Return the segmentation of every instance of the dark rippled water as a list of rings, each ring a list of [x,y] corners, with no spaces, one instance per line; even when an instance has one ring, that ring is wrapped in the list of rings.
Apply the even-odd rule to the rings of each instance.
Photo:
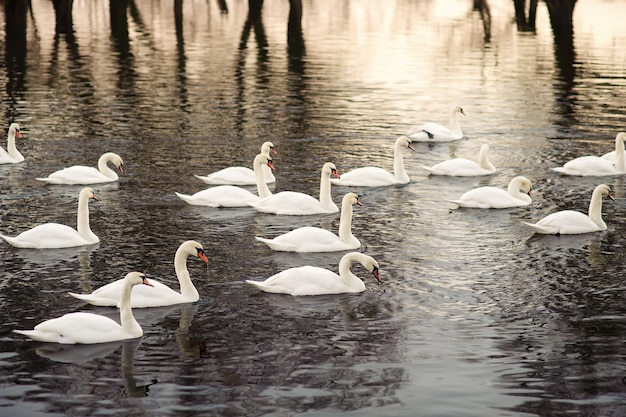
[[[90,203],[91,226],[102,242],[90,247],[62,250],[18,250],[0,243],[0,416],[100,415],[203,416],[273,415],[436,416],[620,415],[626,412],[623,359],[626,318],[623,277],[626,228],[624,178],[563,178],[549,169],[577,156],[612,151],[616,132],[626,129],[625,2],[579,0],[575,6],[573,38],[553,35],[546,4],[539,3],[535,31],[517,25],[512,2],[462,0],[303,2],[303,51],[287,47],[288,2],[265,0],[260,18],[250,18],[246,1],[132,1],[128,2],[74,1],[72,31],[56,32],[52,1],[34,0],[30,11],[20,2],[4,2],[1,68],[3,127],[14,121],[22,124],[24,164],[0,167],[0,230],[10,236],[49,220],[74,226],[78,187],[45,186],[34,179],[73,163],[93,165],[105,150],[121,154],[126,168],[119,183],[95,187],[101,201]],[[394,138],[426,120],[447,123],[447,112],[452,104],[462,104],[467,116],[461,120],[466,139],[446,144],[416,144],[416,153],[404,155],[411,183],[406,186],[357,190],[365,206],[356,208],[352,229],[363,243],[363,251],[379,260],[384,285],[380,286],[357,266],[369,289],[363,294],[298,298],[261,293],[243,283],[248,278],[262,279],[289,267],[311,264],[336,270],[341,254],[276,254],[252,239],[311,225],[337,230],[339,215],[290,218],[259,214],[247,209],[219,210],[185,205],[173,192],[193,193],[205,187],[193,174],[205,174],[230,165],[250,165],[262,142],[272,139],[278,150],[275,192],[286,189],[318,194],[319,170],[325,161],[335,162],[340,173],[365,164],[391,168]],[[117,310],[85,306],[65,293],[89,291],[137,269],[176,286],[172,259],[179,243],[192,238],[204,243],[211,264],[189,259],[188,267],[202,298],[196,304],[134,311],[146,334],[139,340],[95,346],[63,346],[34,343],[10,332],[73,311],[90,311],[116,318]],[[534,236],[522,223],[564,208],[586,211],[592,189],[602,181],[612,186],[617,198],[602,209],[610,230],[582,236]],[[506,186],[515,175],[525,175],[534,182],[533,203],[527,208],[500,210],[457,210],[447,201],[478,185]],[[489,143],[497,174],[480,178],[428,178],[418,164],[430,165],[455,156],[475,158],[482,143]],[[346,189],[334,187],[331,194],[338,203]]]

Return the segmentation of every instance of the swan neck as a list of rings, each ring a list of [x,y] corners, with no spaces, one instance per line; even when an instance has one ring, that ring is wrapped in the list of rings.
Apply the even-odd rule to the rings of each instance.
[[[595,223],[604,230],[607,227],[605,223],[602,218],[602,194],[600,190],[594,190],[589,206],[588,215],[591,219]]]
[[[181,295],[186,297],[199,296],[198,292],[191,280],[189,272],[187,268],[187,261],[189,254],[183,249],[179,248],[176,253],[174,261],[174,265],[176,274],[179,282]]]
[[[137,334],[137,337],[143,334],[142,330],[140,326],[134,317],[132,312],[131,303],[131,294],[133,286],[130,282],[126,281],[120,298],[120,320],[123,330],[129,333],[133,334]]]
[[[265,179],[265,175],[263,169],[263,162],[255,160],[253,168],[257,187],[258,196],[261,198],[265,198],[271,196],[272,192],[270,191]]]
[[[77,216],[77,230],[80,236],[87,240],[91,242],[96,242],[99,240],[90,228],[89,213],[89,209],[88,205],[89,201],[89,197],[86,195],[81,193],[79,197]]]
[[[7,141],[7,151],[10,157],[16,159],[16,160],[21,159],[23,160],[23,157],[21,153],[17,150],[16,143],[16,133],[14,129],[10,129],[8,134]]]
[[[463,135],[458,117],[458,112],[454,110],[452,110],[450,116],[450,129],[455,137],[462,137]]]
[[[509,183],[507,190],[510,195],[519,200],[526,201],[532,201],[531,197],[526,193],[520,191],[522,183],[520,181],[514,180]]]
[[[488,156],[488,148],[487,148],[482,147],[480,151],[479,156],[479,164],[483,169],[488,170],[494,170],[495,166],[489,161]]]
[[[332,200],[331,193],[331,189],[330,174],[326,173],[323,168],[320,180],[320,191],[319,198],[321,206],[326,210],[331,211],[335,205]]]
[[[104,155],[99,158],[98,163],[98,170],[105,176],[109,178],[117,180],[119,178],[116,172],[108,166],[109,158],[105,155]]]
[[[620,135],[616,138],[615,151],[615,165],[618,170],[624,172],[626,171],[626,163],[624,157],[624,142]]]
[[[401,181],[407,182],[409,180],[404,165],[403,153],[402,144],[400,141],[397,141],[394,147],[394,174],[395,178]]]
[[[353,206],[350,202],[346,200],[342,204],[340,219],[339,230],[339,238],[344,242],[348,242],[353,236],[351,230],[353,211]]]
[[[354,289],[359,289],[364,286],[363,281],[351,272],[351,267],[353,263],[357,261],[352,254],[348,254],[341,258],[339,265],[339,275],[342,282],[348,287]]]

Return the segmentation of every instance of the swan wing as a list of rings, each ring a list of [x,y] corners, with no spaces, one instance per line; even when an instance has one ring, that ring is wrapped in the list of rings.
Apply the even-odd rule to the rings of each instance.
[[[579,234],[599,231],[600,229],[596,223],[587,215],[581,212],[570,210],[565,210],[554,213],[547,216],[542,219],[535,224],[525,223],[538,233],[549,234]]]
[[[246,282],[253,285],[266,292],[290,294],[294,296],[336,294],[355,291],[345,285],[337,274],[324,268],[309,266],[286,269],[261,282],[247,280]]]
[[[595,156],[583,156],[570,161],[563,165],[562,167],[552,168],[555,171],[566,175],[581,176],[603,176],[621,174],[612,161]]]
[[[477,162],[462,158],[456,158],[450,160],[444,161],[431,167],[420,165],[425,170],[434,175],[461,176],[472,176],[489,174],[491,172],[481,167]]]
[[[25,335],[37,341],[58,343],[65,344],[74,344],[78,343],[83,344],[102,343],[129,338],[120,325],[110,318],[94,314],[79,312],[67,314],[58,318],[47,320],[35,326],[34,330],[15,330],[16,333]]]
[[[112,182],[117,180],[117,177],[109,177],[103,174],[97,168],[85,166],[77,165],[54,172],[47,177],[43,178],[36,178],[37,180],[46,182],[50,184],[60,184],[79,185]]]
[[[284,191],[259,200],[250,204],[252,207],[261,212],[286,215],[300,215],[321,214],[328,213],[317,199],[307,194],[289,191]]]
[[[493,187],[479,187],[463,194],[459,200],[450,200],[461,207],[476,208],[506,208],[524,206],[530,204],[530,201],[527,202],[516,198],[510,194],[505,190]]]
[[[360,247],[360,242],[356,247],[343,241],[335,234],[325,229],[314,227],[302,227],[289,232],[272,239],[267,239],[256,237],[256,239],[266,244],[272,249],[278,251],[303,252],[326,252],[339,251],[353,249]]]
[[[333,185],[350,186],[360,186],[371,187],[391,185],[400,183],[396,177],[390,172],[384,169],[377,167],[361,167],[342,174],[340,179],[332,178],[330,180]]]
[[[175,193],[179,198],[191,205],[197,205],[215,207],[245,207],[259,200],[258,196],[247,190],[240,187],[227,185],[223,185],[206,189],[198,192],[192,195],[188,195],[180,193]]]
[[[136,308],[158,307],[190,302],[195,302],[199,298],[185,298],[178,292],[172,289],[168,286],[154,279],[150,278],[150,282],[152,287],[144,285],[137,286],[133,288],[131,300],[131,307]],[[124,279],[119,279],[103,286],[88,294],[84,294],[68,293],[74,297],[80,299],[90,304],[100,306],[115,306],[119,307],[124,285]]]
[[[256,180],[254,172],[252,169],[245,167],[228,167],[205,176],[194,175],[207,184],[218,185],[256,185]]]
[[[35,227],[22,233],[15,237],[11,237],[0,235],[5,240],[12,245],[16,247],[41,249],[46,248],[66,248],[90,244],[95,242],[88,242],[74,229],[68,226],[55,223],[47,223]]]

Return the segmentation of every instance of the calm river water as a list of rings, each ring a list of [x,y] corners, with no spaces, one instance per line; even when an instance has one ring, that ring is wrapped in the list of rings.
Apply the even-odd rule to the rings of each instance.
[[[64,250],[17,250],[0,241],[0,416],[104,415],[171,416],[351,415],[356,416],[614,416],[626,414],[626,287],[624,280],[626,221],[624,177],[584,178],[563,177],[549,169],[577,156],[612,151],[616,133],[626,129],[626,1],[579,0],[574,10],[574,37],[554,36],[545,3],[538,4],[535,31],[517,24],[512,0],[461,0],[388,0],[304,1],[302,27],[305,52],[287,46],[288,1],[265,0],[261,16],[248,20],[248,2],[241,0],[132,1],[74,0],[71,30],[56,34],[54,10],[49,0],[33,0],[29,11],[20,0],[4,7],[1,68],[3,131],[14,121],[22,124],[24,163],[0,166],[0,232],[12,235],[51,220],[74,226],[79,186],[46,186],[34,179],[73,164],[93,165],[105,150],[122,155],[126,171],[118,183],[94,187],[102,201],[90,203],[91,227],[102,241],[95,246]],[[354,268],[369,288],[359,295],[297,297],[261,293],[243,280],[264,278],[289,267],[310,264],[335,270],[342,253],[300,255],[272,252],[253,236],[274,236],[300,226],[320,226],[336,231],[340,216],[282,217],[255,213],[252,209],[214,209],[185,205],[173,192],[193,193],[207,187],[195,177],[232,165],[250,165],[262,142],[272,140],[278,151],[275,191],[292,190],[318,194],[320,166],[331,160],[341,173],[365,164],[392,168],[392,147],[396,137],[427,120],[448,124],[448,109],[462,104],[464,140],[449,143],[416,145],[416,153],[405,153],[405,165],[412,180],[407,186],[357,190],[364,205],[356,208],[352,228],[363,244],[362,251],[377,259],[384,284],[380,287],[359,265]],[[134,311],[146,334],[138,341],[84,347],[44,345],[11,332],[72,311],[91,311],[116,317],[116,309],[86,306],[66,293],[87,292],[137,269],[176,287],[173,258],[179,243],[192,238],[203,243],[210,265],[189,258],[188,267],[202,299],[190,305]],[[580,236],[534,236],[524,224],[561,209],[586,210],[594,186],[607,182],[616,192],[616,202],[603,204],[608,231]],[[480,184],[504,187],[518,174],[534,181],[533,202],[529,207],[500,210],[458,210],[447,201]],[[420,167],[458,156],[476,159],[479,146],[490,144],[490,159],[498,169],[492,176],[467,178],[429,177]],[[332,187],[332,198],[338,203],[347,188]]]

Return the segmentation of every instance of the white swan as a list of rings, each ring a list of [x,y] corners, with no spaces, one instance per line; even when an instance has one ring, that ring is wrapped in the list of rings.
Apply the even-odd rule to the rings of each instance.
[[[198,192],[192,195],[189,195],[176,192],[175,194],[181,199],[191,205],[197,205],[213,207],[248,207],[250,203],[258,202],[260,198],[270,197],[272,194],[265,181],[263,174],[262,167],[267,165],[270,169],[274,169],[273,162],[269,154],[258,154],[255,158],[253,164],[257,182],[257,188],[258,196],[247,190],[238,186],[224,185],[209,188]]]
[[[616,153],[616,151],[612,151],[601,156],[603,157],[601,158],[606,159],[611,161],[615,161]],[[621,138],[622,141],[626,140],[626,133],[624,132],[619,132],[616,137],[616,142],[618,137],[622,137]],[[623,151],[624,157],[626,161],[626,151]]]
[[[108,166],[109,161],[117,167],[122,174],[123,172],[123,160],[117,153],[107,152],[100,156],[98,163],[98,169],[91,167],[79,165],[73,166],[56,171],[44,178],[36,178],[37,180],[52,184],[82,185],[114,182],[119,179],[117,173]]]
[[[9,127],[8,135],[7,140],[7,148],[6,152],[1,146],[0,149],[0,164],[7,164],[18,163],[24,161],[23,155],[17,150],[15,142],[16,137],[19,139],[23,138],[20,132],[20,127],[18,123],[12,123]]]
[[[256,185],[256,178],[254,170],[246,167],[237,166],[235,167],[228,167],[205,176],[194,175],[195,177],[207,184],[218,185]],[[277,153],[272,142],[267,141],[262,144],[260,154],[268,154],[275,157]],[[275,183],[276,179],[270,168],[266,164],[263,167],[263,172],[266,183]]]
[[[70,313],[63,316],[45,321],[35,326],[34,330],[12,330],[16,333],[24,335],[36,341],[66,344],[88,344],[103,343],[137,338],[143,335],[143,331],[133,315],[131,307],[131,292],[133,286],[142,284],[151,286],[143,274],[138,272],[131,272],[123,279],[124,285],[120,306],[120,326],[115,320],[96,314],[81,312]]]
[[[430,122],[414,128],[410,131],[409,136],[413,142],[447,142],[463,138],[463,135],[458,118],[458,114],[466,115],[460,106],[453,106],[450,111],[450,128],[448,128],[439,124]]]
[[[327,161],[322,168],[320,183],[320,196],[318,200],[307,194],[289,191],[285,191],[263,198],[256,202],[250,203],[250,205],[260,212],[284,215],[306,215],[335,213],[340,210],[332,200],[331,194],[330,175],[339,178],[335,165]]]
[[[379,266],[375,259],[371,257],[358,252],[350,252],[342,257],[339,264],[339,275],[329,270],[319,267],[307,266],[291,268],[278,273],[263,281],[246,280],[246,282],[255,286],[264,292],[287,294],[297,296],[354,293],[363,292],[366,288],[364,282],[349,270],[354,262],[358,262],[374,275],[378,282],[382,283],[379,273]]]
[[[602,184],[596,187],[593,191],[587,215],[578,211],[568,210],[561,211],[551,214],[534,224],[522,222],[530,227],[536,232],[542,234],[554,234],[558,235],[565,234],[580,234],[606,230],[607,226],[602,217],[602,197],[606,196],[610,199],[614,201],[613,194],[608,185]]]
[[[399,136],[395,142],[394,147],[394,170],[393,174],[382,168],[369,166],[358,168],[341,175],[341,179],[331,179],[331,183],[335,185],[348,186],[357,186],[372,187],[385,186],[397,184],[406,184],[411,181],[405,170],[402,150],[405,148],[415,151],[411,141],[407,136]]]
[[[208,260],[201,244],[191,240],[182,243],[177,250],[174,259],[174,265],[180,288],[180,292],[175,291],[166,285],[151,278],[152,287],[138,287],[133,291],[132,308],[160,307],[178,304],[195,302],[199,300],[199,294],[192,282],[186,266],[187,258],[191,256],[196,256],[208,264]],[[69,294],[88,303],[99,306],[120,306],[125,284],[124,279],[120,279],[103,286],[89,294],[78,294],[70,292]]]
[[[454,176],[464,177],[467,176],[475,176],[488,175],[493,173],[496,171],[496,167],[489,161],[488,156],[489,147],[487,144],[483,144],[480,149],[478,161],[477,162],[463,158],[456,158],[439,163],[431,167],[420,165],[426,171],[433,175]]]
[[[562,174],[576,176],[605,176],[626,174],[624,142],[626,138],[626,133],[621,132],[616,136],[615,143],[615,150],[613,153],[614,161],[602,157],[594,156],[584,156],[576,158],[566,163],[561,167],[551,169]]]
[[[460,207],[471,208],[507,208],[531,205],[532,199],[530,195],[532,184],[530,180],[522,176],[517,176],[510,181],[507,190],[505,190],[494,187],[487,186],[476,188],[465,193],[457,200],[449,200]]]
[[[35,227],[22,233],[15,237],[11,237],[0,234],[0,237],[15,247],[24,248],[47,249],[75,247],[92,244],[99,242],[99,238],[91,231],[89,221],[89,210],[88,203],[89,199],[99,200],[91,188],[86,187],[81,190],[78,201],[77,222],[77,230],[68,226],[56,223],[46,223]]]
[[[342,200],[341,214],[339,228],[339,236],[325,229],[316,227],[304,227],[298,228],[272,239],[268,239],[259,237],[254,237],[258,240],[268,245],[272,250],[294,252],[329,252],[356,249],[361,246],[360,241],[351,233],[351,226],[354,204],[362,205],[356,193],[347,193]]]

